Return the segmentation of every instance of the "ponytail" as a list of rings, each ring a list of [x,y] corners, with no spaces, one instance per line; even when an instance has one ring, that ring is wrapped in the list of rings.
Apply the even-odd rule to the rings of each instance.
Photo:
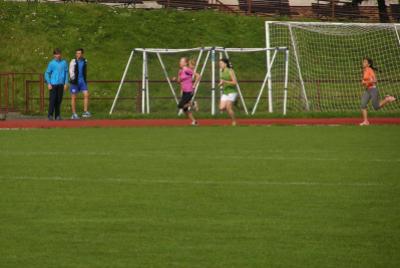
[[[370,68],[374,70],[375,71],[379,71],[378,68],[377,69],[374,65],[374,61],[370,58],[366,57],[363,59],[366,60],[368,63]]]
[[[229,59],[225,58],[222,58],[220,61],[224,62],[227,66],[228,68],[232,69],[233,67]]]

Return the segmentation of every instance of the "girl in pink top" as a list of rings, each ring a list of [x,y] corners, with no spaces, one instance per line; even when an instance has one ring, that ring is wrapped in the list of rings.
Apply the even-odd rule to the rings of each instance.
[[[189,62],[188,58],[184,57],[180,59],[179,65],[180,69],[178,73],[178,78],[172,78],[176,81],[181,84],[180,85],[182,95],[179,103],[178,108],[183,110],[188,117],[192,120],[192,125],[196,125],[198,124],[191,111],[192,105],[192,101],[194,90],[200,78],[199,74],[195,73],[193,69],[189,68]],[[195,82],[192,81],[195,76]]]
[[[181,88],[181,92],[192,93],[194,92],[193,83],[193,79],[192,81],[193,75],[193,70],[187,66],[182,66],[178,73],[178,77],[180,84]]]

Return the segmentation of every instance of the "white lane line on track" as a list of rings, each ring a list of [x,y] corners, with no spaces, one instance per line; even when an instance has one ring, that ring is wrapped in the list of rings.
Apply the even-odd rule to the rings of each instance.
[[[145,180],[130,178],[104,178],[92,179],[72,177],[64,177],[58,176],[46,177],[24,176],[0,176],[0,180],[6,181],[7,180],[27,180],[40,181],[63,181],[86,182],[110,183],[116,182],[120,183],[141,184],[176,184],[199,185],[251,185],[260,186],[265,185],[288,186],[336,186],[359,187],[374,187],[378,186],[391,187],[396,185],[371,182],[356,182],[352,183],[340,182],[334,183],[336,182],[300,181],[283,182],[273,181],[249,181],[243,180],[223,181],[213,180],[215,181],[207,180],[193,180],[195,181],[153,179]]]
[[[399,163],[400,159],[396,158],[389,159],[369,158],[371,159],[349,158],[344,157],[342,158],[334,158],[312,157],[301,157],[279,156],[260,156],[246,155],[242,156],[236,155],[225,155],[221,156],[215,155],[200,155],[195,153],[189,154],[186,153],[182,154],[169,154],[164,158],[187,158],[191,157],[196,158],[216,160],[224,159],[243,160],[260,160],[283,161],[322,161],[345,162],[362,162],[373,163],[380,162],[395,163]],[[9,156],[24,156],[28,157],[33,156],[104,156],[111,157],[109,156],[122,157],[135,157],[140,158],[147,157],[154,158],[158,151],[156,152],[151,151],[147,152],[125,153],[97,152],[20,152],[4,151],[0,151],[0,155]],[[284,153],[290,154],[290,151]],[[274,153],[272,152],[264,152],[267,153]],[[165,152],[163,150],[163,155]]]

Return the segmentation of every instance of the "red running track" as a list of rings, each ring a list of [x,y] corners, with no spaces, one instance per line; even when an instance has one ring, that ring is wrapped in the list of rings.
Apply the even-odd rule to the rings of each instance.
[[[190,126],[190,121],[183,119],[143,119],[117,120],[65,120],[61,121],[35,120],[21,120],[12,120],[0,121],[0,129],[27,128],[71,128],[94,127],[147,127],[154,126],[158,127],[177,126]],[[361,122],[361,118],[315,118],[293,119],[277,118],[279,119],[238,119],[238,125],[254,126],[273,125],[357,125]],[[227,119],[200,119],[198,121],[200,126],[228,126],[231,122]],[[370,121],[371,125],[396,125],[400,124],[400,118],[372,118]]]

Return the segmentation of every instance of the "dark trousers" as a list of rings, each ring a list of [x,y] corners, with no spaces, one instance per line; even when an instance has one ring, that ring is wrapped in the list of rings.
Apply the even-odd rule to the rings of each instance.
[[[59,115],[60,117],[60,109],[62,101],[64,89],[64,85],[52,85],[52,89],[49,92],[49,105],[48,116],[51,117],[55,116],[56,119]]]

